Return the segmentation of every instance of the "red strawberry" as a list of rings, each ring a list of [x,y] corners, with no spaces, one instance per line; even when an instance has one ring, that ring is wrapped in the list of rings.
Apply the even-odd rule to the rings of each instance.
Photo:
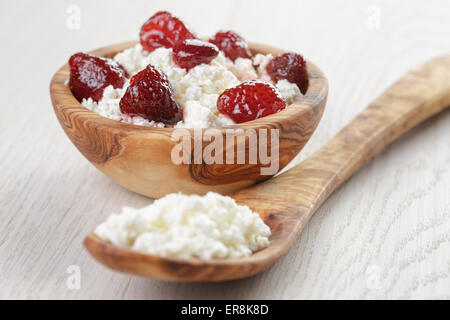
[[[267,64],[266,69],[272,80],[276,83],[278,80],[285,79],[292,83],[295,83],[303,94],[306,93],[308,86],[308,75],[306,67],[306,63],[302,56],[298,54],[294,53],[284,53],[274,58]]]
[[[234,62],[239,57],[251,59],[252,55],[244,38],[243,38],[238,34],[233,31],[229,31],[223,32],[221,31],[216,33],[214,37],[208,41],[215,44],[218,48],[224,52],[225,56],[229,58]]]
[[[146,51],[151,52],[160,47],[172,48],[177,42],[187,39],[197,38],[179,18],[172,16],[169,12],[161,11],[155,14],[146,21],[142,26],[140,32],[140,42]]]
[[[246,81],[237,86],[226,90],[219,96],[217,103],[217,107],[220,112],[227,115],[237,123],[241,123],[259,118],[278,112],[286,107],[286,103],[283,99],[278,91],[278,89],[268,82],[258,81]]]
[[[116,62],[114,60],[82,53],[78,53],[71,56],[69,60],[70,72],[70,76],[69,85],[74,96],[80,103],[85,98],[91,97],[96,102],[102,99],[104,88],[111,85],[115,88],[122,88],[128,75],[124,68]]]
[[[130,80],[130,84],[119,103],[121,112],[133,116],[140,116],[151,121],[162,122],[166,124],[174,124],[181,120],[182,115],[182,111],[175,100],[171,86],[166,76],[157,68],[149,64],[146,68],[135,75]]]
[[[218,54],[219,52],[218,48],[215,45],[195,39],[189,39],[182,41],[178,42],[173,49],[173,60],[179,67],[184,68],[188,70],[198,65],[211,62]]]

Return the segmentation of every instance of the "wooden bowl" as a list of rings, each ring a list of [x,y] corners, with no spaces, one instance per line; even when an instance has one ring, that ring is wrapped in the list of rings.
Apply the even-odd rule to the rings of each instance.
[[[171,151],[179,143],[172,138],[173,128],[157,128],[140,126],[124,123],[107,118],[87,109],[76,100],[67,84],[69,77],[69,68],[67,63],[55,73],[51,81],[50,93],[55,113],[66,134],[82,154],[97,168],[116,182],[128,189],[143,195],[156,198],[175,192],[182,192],[188,194],[204,194],[209,191],[227,194],[271,177],[272,175],[261,174],[261,168],[269,166],[258,161],[254,164],[220,164],[175,164],[171,158]],[[299,153],[313,133],[321,118],[326,102],[328,90],[327,80],[321,71],[312,62],[307,62],[310,80],[308,90],[303,97],[280,112],[266,117],[240,124],[217,128],[225,139],[226,129],[279,129],[279,171],[283,168]],[[127,48],[134,46],[137,42],[128,42],[105,47],[91,53],[100,56],[111,57]],[[248,137],[244,141],[239,138],[224,144],[223,153],[240,146],[245,148],[246,159],[249,159]],[[250,48],[254,54],[260,53],[277,55],[285,51],[268,46],[251,43]],[[193,142],[194,130],[188,129],[191,134],[191,154],[194,158]],[[203,148],[210,143],[203,142]],[[270,151],[270,138],[268,147]]]

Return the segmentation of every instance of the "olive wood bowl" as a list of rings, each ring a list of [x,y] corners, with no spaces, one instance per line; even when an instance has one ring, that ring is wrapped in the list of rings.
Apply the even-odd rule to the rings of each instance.
[[[190,150],[184,150],[191,157],[192,163],[175,164],[170,154],[179,141],[172,138],[175,128],[161,128],[147,127],[124,123],[107,118],[87,109],[76,100],[67,84],[69,77],[69,66],[66,64],[56,72],[51,81],[50,93],[55,113],[64,131],[75,146],[94,166],[123,187],[148,197],[157,198],[173,192],[182,192],[188,194],[204,194],[209,191],[227,194],[267,179],[277,172],[262,172],[262,168],[270,166],[259,159],[253,164],[247,160],[241,165],[237,160],[238,153],[235,151],[233,164],[205,163],[205,161],[194,161],[194,129],[188,129],[191,137]],[[309,86],[305,95],[278,113],[244,123],[218,128],[224,140],[222,151],[224,158],[230,150],[245,150],[245,159],[249,159],[250,151],[256,145],[249,146],[249,138],[226,140],[226,129],[255,129],[257,133],[259,129],[278,129],[279,144],[278,171],[284,168],[302,149],[316,129],[325,107],[328,90],[327,79],[317,66],[308,60]],[[111,57],[127,48],[134,46],[137,42],[127,42],[106,47],[90,52],[98,56]],[[285,51],[265,45],[250,43],[253,54],[260,53],[277,55]],[[271,140],[267,138],[268,142],[267,149],[271,150]],[[202,150],[211,142],[203,141]],[[259,146],[259,134],[257,142]]]

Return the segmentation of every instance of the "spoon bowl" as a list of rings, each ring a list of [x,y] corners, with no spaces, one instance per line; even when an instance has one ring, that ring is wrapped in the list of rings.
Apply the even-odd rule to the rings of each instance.
[[[290,170],[270,180],[230,194],[238,203],[248,205],[253,211],[257,212],[272,231],[269,246],[256,252],[252,256],[236,259],[203,261],[198,259],[184,260],[158,257],[115,246],[98,238],[93,232],[85,238],[84,245],[93,257],[103,264],[113,269],[129,273],[157,279],[177,281],[219,281],[237,279],[251,276],[266,269],[287,252],[313,214],[326,198],[378,152],[411,128],[450,106],[450,54],[430,61],[408,73],[374,101],[334,138],[309,158]]]
[[[209,191],[226,194],[269,178],[285,167],[300,151],[311,137],[321,118],[326,102],[328,90],[327,80],[321,71],[313,63],[308,61],[307,66],[310,79],[308,89],[305,95],[280,112],[245,123],[216,128],[224,143],[216,155],[233,155],[232,164],[206,163],[200,156],[200,161],[194,157],[198,151],[194,149],[196,138],[194,129],[185,129],[189,133],[188,142],[182,146],[188,155],[191,163],[177,163],[172,160],[172,151],[178,144],[179,140],[173,138],[177,129],[147,127],[124,123],[107,118],[87,109],[76,100],[67,84],[69,77],[69,68],[67,64],[57,71],[50,83],[50,93],[55,113],[62,127],[69,138],[82,154],[97,168],[116,182],[128,189],[148,197],[159,198],[169,193],[180,192],[188,194],[204,194]],[[249,159],[254,147],[250,148],[249,137],[242,139],[227,139],[226,134],[229,129],[256,130],[254,131],[278,129],[278,169],[270,172],[260,170],[269,166],[259,156],[253,164],[249,161],[239,162],[237,150],[244,150],[245,159]],[[112,57],[119,52],[136,45],[135,41],[105,47],[91,53],[99,56]],[[261,44],[249,43],[253,54],[260,53],[277,55],[285,51]],[[210,141],[200,141],[202,151],[209,145]],[[272,150],[270,133],[266,149]],[[258,134],[254,145],[259,145],[260,136]]]

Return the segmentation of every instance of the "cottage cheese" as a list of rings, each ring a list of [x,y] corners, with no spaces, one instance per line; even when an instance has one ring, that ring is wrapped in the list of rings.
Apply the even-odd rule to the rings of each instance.
[[[258,73],[261,80],[266,81],[271,81],[270,77],[267,72],[266,69],[267,64],[273,59],[273,55],[271,54],[264,55],[262,54],[256,54],[254,58],[254,64],[256,67]]]
[[[139,43],[136,46],[125,50],[115,55],[114,60],[122,65],[131,76],[142,70],[149,64],[159,68],[167,77],[173,89],[176,101],[183,107],[183,119],[174,126],[180,128],[203,128],[230,125],[234,124],[233,120],[218,111],[216,105],[219,95],[225,90],[237,85],[243,81],[259,79],[265,80],[270,79],[265,70],[265,66],[273,56],[259,54],[254,57],[257,64],[257,72],[253,66],[253,61],[249,59],[239,58],[233,63],[230,59],[226,58],[222,52],[208,64],[202,64],[190,69],[188,73],[184,68],[180,68],[172,61],[172,48],[159,48],[150,53],[146,52]],[[87,108],[109,118],[138,125],[164,127],[163,123],[149,121],[141,117],[132,117],[121,113],[119,103],[128,86],[128,81],[123,88],[115,88],[108,86],[104,91],[102,99],[96,103],[91,98],[82,100],[83,105]],[[295,84],[286,81],[277,84],[281,94],[288,104],[300,96],[301,94]]]
[[[288,80],[282,79],[277,82],[276,86],[278,89],[281,95],[285,100],[288,105],[291,104],[300,97],[302,96],[301,92],[296,84],[289,82]]]
[[[201,259],[224,258],[236,258],[250,255],[257,250],[269,245],[270,229],[257,214],[251,211],[247,206],[237,205],[232,198],[209,192],[205,196],[176,194],[170,194],[141,209],[123,208],[122,213],[118,215],[114,214],[96,228],[95,234],[105,241],[109,241],[115,245],[159,256],[180,258],[187,259],[196,257]]]
[[[227,62],[227,65],[230,71],[232,71],[235,76],[242,82],[243,81],[250,80],[254,80],[258,79],[258,76],[254,67],[253,66],[253,62],[251,59],[243,58],[237,58],[234,63],[230,60],[231,59],[226,58]]]

